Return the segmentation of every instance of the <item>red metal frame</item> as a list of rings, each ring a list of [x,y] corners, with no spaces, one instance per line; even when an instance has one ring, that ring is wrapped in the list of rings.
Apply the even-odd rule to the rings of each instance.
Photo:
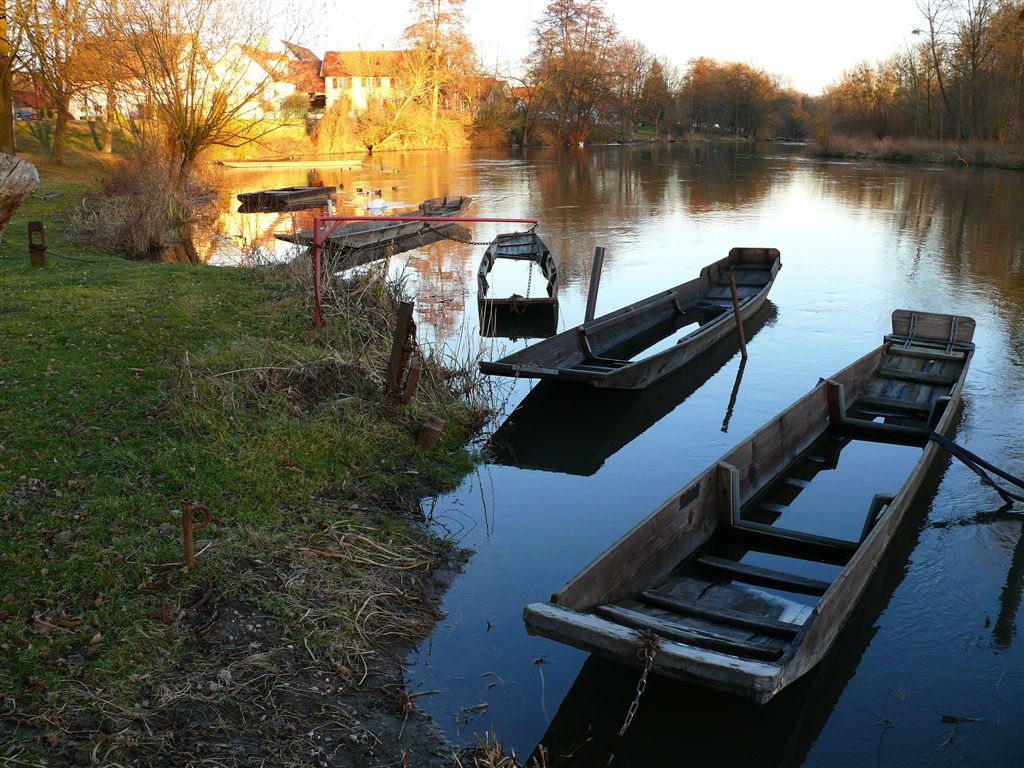
[[[402,216],[385,215],[381,216],[313,216],[313,262],[315,298],[314,320],[317,326],[322,326],[322,317],[321,304],[322,300],[321,263],[322,245],[337,229],[341,223],[355,221],[419,222],[448,223],[518,223],[536,225],[540,221],[535,219],[506,218],[423,216]],[[320,231],[324,223],[333,223],[328,230]]]

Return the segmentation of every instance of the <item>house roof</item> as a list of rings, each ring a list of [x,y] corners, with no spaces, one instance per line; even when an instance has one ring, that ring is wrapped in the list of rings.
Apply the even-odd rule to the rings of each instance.
[[[281,42],[285,47],[298,61],[317,64],[318,69],[321,62],[318,56],[309,49],[303,46],[288,41],[282,40]]]
[[[325,52],[320,72],[320,77],[376,76],[393,74],[400,68],[408,52],[403,50],[379,50],[375,51],[358,50],[354,51],[329,51]]]
[[[276,81],[291,83],[300,91],[313,92],[322,92],[324,87],[323,80],[319,75],[320,61],[314,56],[315,61],[297,60],[290,58],[287,54],[275,52],[249,46],[240,46],[241,50],[254,61]]]

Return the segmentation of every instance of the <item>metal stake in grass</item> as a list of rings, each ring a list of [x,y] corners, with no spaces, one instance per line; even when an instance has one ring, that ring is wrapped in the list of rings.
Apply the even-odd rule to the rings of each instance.
[[[182,506],[182,521],[184,537],[185,563],[188,568],[193,569],[195,562],[193,533],[207,527],[212,521],[212,514],[209,508],[202,504],[186,502]],[[193,515],[196,511],[203,516],[199,523],[194,522]]]
[[[45,255],[47,248],[45,241],[45,235],[43,223],[40,221],[30,221],[28,224],[29,246],[30,263],[34,266],[39,267],[45,266]]]

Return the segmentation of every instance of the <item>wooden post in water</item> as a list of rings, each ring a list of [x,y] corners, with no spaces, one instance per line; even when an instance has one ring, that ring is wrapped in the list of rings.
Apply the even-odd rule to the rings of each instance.
[[[730,286],[733,305],[736,324],[739,338],[742,361],[747,359],[747,353],[745,341],[745,335],[743,326],[735,274],[730,274]]]
[[[591,278],[588,293],[584,322],[591,321],[594,317],[596,309],[596,305],[605,252],[605,247],[599,246],[595,248]]]

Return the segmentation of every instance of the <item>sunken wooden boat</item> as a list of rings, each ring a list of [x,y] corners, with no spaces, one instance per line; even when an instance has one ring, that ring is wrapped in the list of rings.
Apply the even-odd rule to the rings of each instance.
[[[478,271],[478,305],[481,335],[485,337],[528,338],[546,338],[555,334],[558,321],[558,269],[551,252],[535,232],[519,232],[498,235],[488,246],[482,258]],[[544,294],[531,297],[529,287],[526,296],[515,294],[502,298],[487,295],[490,289],[488,277],[498,259],[529,263],[528,286],[532,284],[533,268],[537,266],[544,281]]]
[[[811,669],[829,650],[868,584],[940,448],[928,435],[950,432],[973,350],[974,321],[970,318],[899,310],[892,315],[893,331],[879,347],[813,389],[688,484],[590,564],[547,602],[528,605],[524,613],[527,630],[635,666],[646,643],[655,642],[653,671],[763,702]]]
[[[322,207],[327,205],[329,200],[336,194],[336,188],[332,186],[294,186],[237,194],[237,198],[241,204],[239,212],[245,213],[266,212],[280,212]]]
[[[495,361],[482,361],[479,368],[486,374],[585,382],[593,386],[626,389],[642,389],[678,370],[730,334],[737,333],[729,279],[735,276],[742,320],[746,321],[762,308],[781,265],[779,250],[772,248],[733,248],[727,257],[703,268],[698,278],[590,321]],[[668,338],[685,329],[685,335],[673,342]]]
[[[427,200],[419,204],[415,210],[391,214],[396,217],[411,216],[437,218],[438,222],[378,221],[356,221],[338,225],[322,244],[323,253],[334,257],[338,267],[350,267],[376,260],[448,238],[468,239],[470,233],[465,228],[453,223],[444,224],[444,219],[457,216],[469,207],[472,198],[464,196],[446,196]],[[276,239],[307,247],[313,247],[312,230],[275,235]]]

